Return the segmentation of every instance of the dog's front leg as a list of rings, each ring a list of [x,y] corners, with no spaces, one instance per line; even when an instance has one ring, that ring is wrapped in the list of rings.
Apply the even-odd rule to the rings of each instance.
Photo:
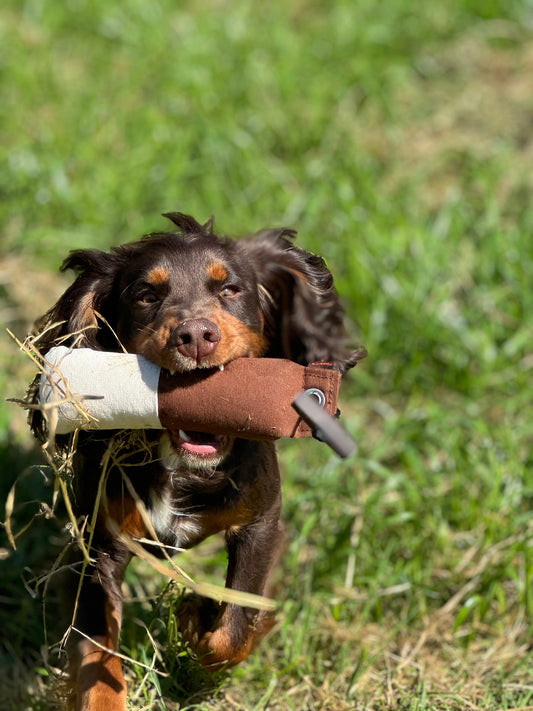
[[[257,522],[230,531],[227,535],[228,559],[228,569],[226,587],[239,591],[261,595],[265,594],[269,573],[277,560],[282,538],[278,520],[279,512],[277,511]],[[269,613],[233,604],[226,604],[213,629],[202,636],[198,650],[204,665],[209,669],[216,669],[226,665],[236,665],[247,657],[254,645],[273,625],[268,623]],[[273,616],[270,612],[270,618],[273,623]]]
[[[87,569],[81,585],[70,643],[70,671],[75,690],[76,704],[76,711],[126,711],[126,685],[122,670],[121,659],[114,653],[118,650],[122,613],[122,598],[121,585],[129,557],[124,551],[113,548],[109,550],[100,550],[96,552],[96,565]]]

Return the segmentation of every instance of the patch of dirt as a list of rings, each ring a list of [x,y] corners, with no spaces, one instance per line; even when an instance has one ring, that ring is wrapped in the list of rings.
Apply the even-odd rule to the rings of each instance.
[[[0,398],[22,397],[29,383],[35,375],[36,369],[30,359],[19,351],[16,341],[9,335],[8,328],[21,342],[30,331],[35,320],[41,316],[57,299],[69,282],[67,278],[56,273],[34,267],[23,257],[11,255],[0,257],[0,322],[4,326],[0,331],[0,373],[4,374],[0,379]],[[1,406],[7,410],[9,422],[8,428],[13,434],[27,430],[25,413],[14,404],[6,403]]]
[[[52,306],[71,280],[58,273],[35,268],[27,260],[20,256],[8,255],[0,258],[0,320],[19,337],[23,337],[31,328],[33,322],[51,306]]]

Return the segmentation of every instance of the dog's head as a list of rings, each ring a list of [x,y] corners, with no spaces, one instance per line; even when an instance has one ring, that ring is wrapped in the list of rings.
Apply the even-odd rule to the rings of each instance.
[[[235,241],[215,236],[211,220],[204,226],[184,214],[172,213],[167,215],[179,229],[175,232],[149,234],[140,241],[113,248],[109,253],[96,250],[78,250],[71,253],[62,265],[62,270],[75,269],[79,276],[40,323],[49,329],[38,342],[42,353],[58,342],[100,350],[123,350],[140,354],[165,369],[178,372],[221,366],[235,358],[253,356],[284,357],[303,364],[318,360],[334,362],[343,372],[354,365],[354,355],[344,349],[343,312],[334,287],[332,276],[321,258],[296,247],[291,240],[296,232],[286,229],[266,230],[248,239]]]
[[[96,250],[72,251],[61,267],[78,271],[78,277],[38,325],[41,334],[38,344],[42,354],[58,343],[98,350],[125,351],[142,355],[160,367],[175,372],[220,367],[239,357],[283,357],[304,364],[314,361],[334,362],[343,373],[360,359],[360,350],[348,354],[344,348],[343,311],[333,285],[333,279],[321,258],[294,246],[294,231],[285,229],[266,230],[248,239],[235,241],[215,236],[211,220],[203,226],[182,213],[167,214],[178,229],[175,233],[152,233],[139,241],[113,248],[109,253]],[[181,432],[166,436],[168,462],[177,458],[193,467],[216,466],[231,449],[232,439]],[[32,423],[33,431],[39,431],[38,412]]]

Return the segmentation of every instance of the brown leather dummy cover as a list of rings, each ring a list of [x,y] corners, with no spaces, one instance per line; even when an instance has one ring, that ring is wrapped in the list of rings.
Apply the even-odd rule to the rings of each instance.
[[[167,371],[161,370],[158,388],[158,406],[159,418],[164,428],[175,431],[179,429],[209,433],[231,435],[245,438],[274,440],[283,437],[305,437],[313,435],[311,429],[301,418],[292,406],[293,399],[301,392],[309,388],[319,388],[326,397],[325,409],[332,415],[336,415],[340,378],[340,372],[327,364],[315,364],[305,367],[288,360],[261,358],[241,358],[227,364],[223,370],[197,371],[172,375]]]

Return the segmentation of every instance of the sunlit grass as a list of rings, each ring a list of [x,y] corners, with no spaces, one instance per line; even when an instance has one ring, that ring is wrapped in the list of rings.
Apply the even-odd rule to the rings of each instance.
[[[6,325],[23,338],[31,320],[53,303],[63,285],[52,275],[69,248],[106,247],[166,226],[159,213],[181,209],[204,221],[213,213],[220,232],[241,235],[270,225],[297,227],[301,244],[325,255],[345,302],[353,341],[365,343],[370,355],[355,371],[341,393],[343,421],[359,441],[359,456],[343,463],[317,442],[287,442],[280,445],[288,545],[278,576],[279,626],[243,666],[208,682],[176,633],[174,611],[180,595],[140,560],[128,572],[123,651],[129,658],[131,708],[340,709],[509,709],[531,706],[532,558],[532,462],[533,274],[530,129],[533,104],[531,9],[528,4],[465,0],[444,4],[336,0],[332,3],[174,2],[169,0],[51,3],[7,0],[0,11],[1,167],[0,312]],[[0,650],[3,695],[10,710],[52,708],[50,680],[40,652],[58,637],[55,592],[47,600],[49,639],[42,631],[42,600],[31,597],[33,575],[57,554],[63,539],[60,522],[40,518],[12,551],[5,545],[0,591],[3,638]],[[4,496],[29,464],[39,461],[19,412],[0,405],[2,485]],[[35,468],[20,478],[12,524],[21,527],[54,492]],[[0,341],[0,391],[20,398],[31,373],[11,338]],[[179,562],[197,578],[220,583],[226,560],[218,541],[208,542]]]

